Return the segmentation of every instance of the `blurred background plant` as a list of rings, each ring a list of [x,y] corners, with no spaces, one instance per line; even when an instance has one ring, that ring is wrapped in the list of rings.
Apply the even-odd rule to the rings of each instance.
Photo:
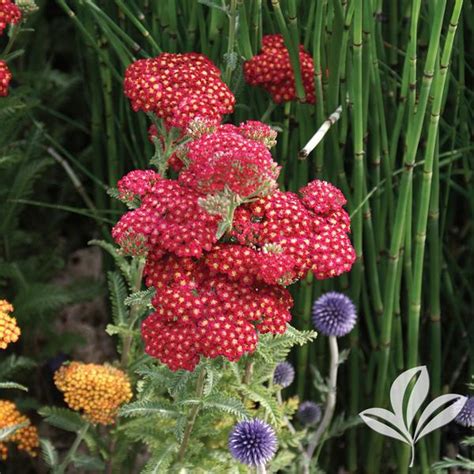
[[[14,352],[36,363],[28,397],[20,398],[26,409],[61,398],[53,387],[52,373],[63,358],[88,341],[59,334],[53,323],[63,306],[95,297],[102,290],[97,281],[80,281],[62,287],[53,281],[73,253],[92,238],[110,239],[108,231],[124,208],[106,193],[128,169],[146,168],[154,149],[147,136],[147,116],[133,112],[123,94],[123,74],[131,61],[167,52],[199,51],[209,56],[221,69],[238,102],[232,120],[262,119],[281,131],[273,154],[283,167],[280,181],[285,189],[295,191],[315,177],[326,179],[340,187],[348,198],[352,222],[352,239],[359,259],[349,275],[323,282],[308,278],[292,289],[296,302],[293,321],[299,330],[311,328],[311,302],[329,289],[346,292],[358,308],[359,320],[354,331],[339,343],[351,352],[338,377],[337,406],[351,418],[364,408],[386,404],[390,384],[399,372],[420,362],[429,366],[432,397],[448,391],[462,393],[474,366],[472,318],[474,253],[472,169],[474,165],[472,138],[473,91],[466,86],[472,82],[473,11],[470,2],[438,0],[432,2],[353,0],[346,1],[258,0],[172,0],[165,2],[130,0],[37,2],[40,8],[22,24],[11,48],[12,28],[0,40],[0,52],[5,45],[13,78],[9,96],[0,100],[0,287],[3,295],[13,302],[20,327],[27,328]],[[296,70],[298,66],[297,44],[302,43],[314,60],[316,104],[295,101],[275,104],[265,90],[245,84],[242,64],[260,51],[263,35],[282,33]],[[354,427],[338,438],[328,439],[317,463],[329,473],[343,466],[349,471],[382,472],[381,459],[387,472],[407,472],[408,452],[364,428]],[[330,354],[326,338],[298,348],[290,355],[296,370],[296,383],[286,390],[301,400],[324,401]],[[450,426],[428,437],[420,449],[418,470],[425,472],[446,453],[448,441],[459,443]],[[323,122],[341,104],[341,117],[308,159],[298,159],[299,151]],[[128,293],[123,274],[108,275],[113,298],[119,306]],[[297,76],[296,96],[302,98],[305,91]],[[112,269],[112,258],[105,258],[104,272]]]

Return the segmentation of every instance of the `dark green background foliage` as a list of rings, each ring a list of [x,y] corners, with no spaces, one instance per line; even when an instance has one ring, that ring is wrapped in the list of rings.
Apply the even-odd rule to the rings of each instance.
[[[472,90],[474,17],[471,2],[404,0],[272,0],[175,0],[163,1],[141,0],[53,0],[39,2],[40,10],[31,16],[17,40],[9,64],[14,75],[9,98],[0,98],[0,296],[11,300],[24,335],[9,352],[24,357],[28,372],[17,375],[19,383],[29,382],[30,393],[17,399],[23,407],[36,408],[59,397],[51,385],[51,360],[88,342],[57,335],[52,324],[62,307],[103,294],[103,283],[82,280],[61,288],[52,281],[71,253],[95,237],[111,242],[109,230],[124,208],[106,193],[128,169],[145,168],[154,151],[147,137],[148,118],[132,111],[121,87],[124,70],[134,60],[168,52],[204,52],[219,66],[238,101],[231,122],[262,118],[280,131],[274,157],[282,165],[281,186],[294,191],[315,177],[329,180],[344,191],[352,219],[352,239],[359,258],[350,274],[322,283],[309,278],[292,288],[295,300],[293,325],[300,329],[310,329],[311,301],[329,288],[347,291],[359,308],[359,325],[340,345],[350,348],[349,359],[340,369],[337,412],[355,416],[361,409],[386,404],[390,383],[401,370],[426,363],[431,374],[431,397],[447,391],[465,393],[473,368],[474,239],[473,220],[474,209],[472,124],[474,99]],[[241,64],[259,51],[262,34],[283,33],[288,44],[302,43],[314,58],[317,105],[295,103],[275,106],[264,91],[245,85]],[[359,426],[324,445],[318,463],[328,473],[343,465],[349,470],[379,472],[382,455],[386,471],[405,472],[406,452]],[[325,377],[328,358],[325,338],[321,337],[290,354],[297,368],[297,382],[288,392],[305,399],[321,400],[320,373]],[[445,454],[447,440],[456,442],[462,432],[451,426],[427,438],[418,455],[419,468],[425,470]],[[325,119],[341,104],[342,117],[307,160],[298,160],[298,152]],[[112,300],[111,310],[116,318],[128,289],[122,273],[108,274]],[[127,419],[131,438],[144,441],[147,434]],[[167,456],[165,441],[175,426],[153,438]],[[134,360],[139,362],[140,340],[134,332]],[[105,260],[104,274],[113,268],[113,259]],[[9,38],[0,37],[0,54]],[[145,375],[143,391],[151,381]],[[457,33],[453,28],[460,10]]]

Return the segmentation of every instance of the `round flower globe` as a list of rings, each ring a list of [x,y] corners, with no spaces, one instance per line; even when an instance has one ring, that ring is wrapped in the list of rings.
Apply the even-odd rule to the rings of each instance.
[[[463,407],[454,420],[459,424],[466,427],[474,427],[474,397],[469,397],[466,401]]]
[[[304,425],[310,426],[316,424],[320,421],[322,414],[321,405],[311,401],[305,401],[300,404],[297,412],[297,416],[299,421]]]
[[[294,380],[295,376],[295,372],[294,368],[291,363],[285,361],[278,364],[274,371],[273,382],[278,385],[279,385],[283,388],[290,386]]]
[[[240,462],[249,466],[255,467],[264,465],[273,458],[277,449],[277,437],[272,427],[265,422],[259,419],[241,421],[234,426],[229,436],[228,446],[233,457]]]
[[[338,292],[329,292],[324,294],[314,302],[312,310],[312,321],[316,330],[325,335],[330,336],[341,337],[346,335],[354,328],[357,317],[356,309],[350,298],[343,294]]]

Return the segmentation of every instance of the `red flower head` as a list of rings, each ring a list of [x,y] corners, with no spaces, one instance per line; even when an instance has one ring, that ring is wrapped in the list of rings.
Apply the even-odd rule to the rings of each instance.
[[[0,0],[0,36],[8,24],[17,24],[21,19],[21,12],[17,5],[16,5],[9,0]],[[0,86],[1,84],[1,78],[0,80]]]
[[[11,82],[12,75],[5,61],[0,61],[0,97],[2,96],[6,96],[8,95],[8,91],[10,80]],[[0,11],[0,16],[1,14],[1,9]]]
[[[244,137],[235,126],[222,126],[213,133],[204,135],[188,144],[186,158],[189,163],[179,176],[179,182],[205,194],[212,194],[220,192],[226,189],[243,198],[254,195],[263,195],[275,188],[279,168],[272,158],[271,154],[262,142]]]
[[[118,244],[122,246],[123,250],[132,255],[142,255],[150,251],[168,251],[180,256],[188,256],[201,257],[203,250],[210,250],[216,239],[217,224],[220,218],[209,214],[197,203],[200,195],[182,186],[178,182],[161,178],[156,172],[154,178],[149,170],[141,174],[141,179],[136,179],[137,175],[128,175],[122,179],[119,189],[126,196],[128,191],[137,194],[142,193],[140,207],[123,215],[112,231],[112,235]]]
[[[232,237],[238,244],[214,247],[206,260],[210,268],[214,271],[227,274],[229,278],[251,283],[261,281],[269,284],[287,285],[305,276],[310,269],[318,279],[330,278],[349,271],[355,259],[355,253],[347,234],[350,232],[350,219],[342,207],[346,201],[341,192],[331,184],[321,181],[313,181],[301,190],[302,200],[294,193],[277,191],[266,197],[236,210],[233,224]]]
[[[202,118],[217,124],[222,120],[222,116],[233,111],[235,100],[234,96],[220,77],[220,70],[204,55],[196,53],[187,53],[181,54],[163,53],[155,58],[137,60],[126,69],[124,84],[124,92],[131,101],[132,108],[136,111],[154,112],[157,116],[163,119],[167,127],[185,128],[195,118]]]
[[[296,100],[295,82],[294,73],[291,64],[288,50],[281,35],[268,35],[263,37],[261,53],[245,62],[244,67],[244,73],[246,81],[251,85],[256,86],[261,86],[271,94],[274,102],[278,103]],[[306,102],[313,104],[315,100],[314,75],[314,67],[312,57],[308,54],[300,44],[299,49],[299,57],[303,83],[306,95]]]
[[[292,298],[286,289],[264,285],[245,286],[238,282],[234,282],[222,275],[213,275],[204,263],[190,259],[167,256],[161,259],[148,260],[145,270],[147,284],[155,286],[157,292],[152,303],[157,310],[142,323],[142,331],[146,352],[169,366],[173,370],[183,369],[193,370],[201,356],[213,358],[221,356],[236,362],[243,354],[255,351],[258,338],[257,332],[283,333],[291,316],[289,310],[292,305]]]

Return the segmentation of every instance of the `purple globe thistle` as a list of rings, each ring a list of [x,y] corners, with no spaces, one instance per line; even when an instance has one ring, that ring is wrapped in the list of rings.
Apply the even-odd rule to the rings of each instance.
[[[288,387],[294,380],[295,376],[295,372],[294,368],[291,363],[285,361],[278,364],[275,369],[274,372],[273,380],[275,384],[279,385],[284,388]]]
[[[474,397],[469,397],[466,401],[463,407],[456,417],[455,420],[457,423],[466,427],[474,427]]]
[[[235,425],[229,436],[228,446],[232,456],[240,462],[247,465],[255,467],[261,465],[265,465],[274,455],[277,449],[277,437],[272,427],[262,420],[256,419],[239,422]]]
[[[297,412],[297,416],[300,422],[304,425],[313,425],[317,424],[320,420],[322,415],[321,405],[311,401],[305,401],[300,404]]]
[[[314,302],[312,310],[312,318],[313,324],[317,331],[328,336],[340,337],[349,333],[353,328],[356,322],[357,317],[356,308],[348,296],[338,292],[329,292],[324,294]]]

